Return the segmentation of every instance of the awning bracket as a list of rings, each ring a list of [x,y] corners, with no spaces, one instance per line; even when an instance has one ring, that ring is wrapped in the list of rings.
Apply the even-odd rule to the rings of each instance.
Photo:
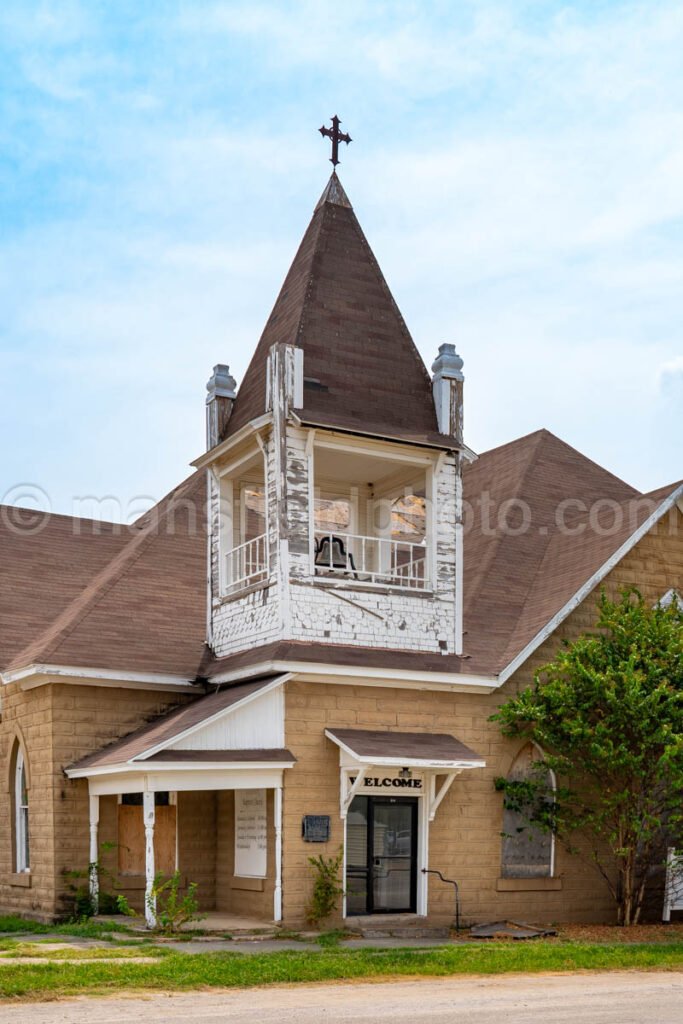
[[[429,819],[430,823],[434,821],[437,810],[447,793],[456,777],[462,772],[462,769],[448,773],[437,792],[435,789],[435,776],[432,777],[432,787],[430,787],[430,796]]]
[[[359,764],[358,768],[341,770],[341,788],[340,813],[342,820],[347,817],[348,810],[357,792],[363,785],[368,766]],[[348,786],[350,775],[350,771],[358,772],[352,784]]]

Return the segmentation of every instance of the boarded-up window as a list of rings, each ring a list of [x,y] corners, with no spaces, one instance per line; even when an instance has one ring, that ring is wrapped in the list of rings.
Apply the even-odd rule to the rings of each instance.
[[[552,833],[539,830],[530,825],[527,817],[520,811],[505,808],[503,816],[502,860],[501,873],[503,878],[523,878],[546,877],[552,875],[553,847]],[[530,743],[517,756],[508,775],[508,780],[521,782],[538,776],[533,764],[540,759]],[[548,773],[545,780],[550,795],[553,789],[552,775]]]
[[[133,799],[139,794],[131,794],[126,801],[118,805],[118,866],[120,875],[145,875],[145,839],[142,800]],[[170,876],[176,869],[176,807],[162,798],[155,808],[154,850],[155,854],[155,871]]]

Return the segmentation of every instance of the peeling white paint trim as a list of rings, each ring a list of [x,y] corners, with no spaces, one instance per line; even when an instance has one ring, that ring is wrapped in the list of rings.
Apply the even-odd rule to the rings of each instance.
[[[33,664],[20,668],[0,673],[0,680],[6,685],[18,681],[22,682],[22,689],[26,690],[54,682],[93,685],[151,688],[196,692],[197,688],[190,678],[159,673],[139,673],[83,667],[42,664]]]
[[[680,484],[644,522],[576,592],[562,608],[536,635],[525,647],[500,673],[498,686],[504,684],[533,653],[583,601],[591,592],[675,504],[680,508],[683,503],[683,484]]]
[[[205,453],[189,464],[194,468],[199,469],[204,468],[222,457],[234,447],[238,445],[252,434],[260,430],[271,422],[272,415],[268,412],[248,423],[233,435],[214,448]]]
[[[455,493],[456,513],[455,534],[455,637],[455,655],[463,655],[463,617],[464,595],[464,538],[463,515],[463,490],[462,469],[459,458],[456,462]]]

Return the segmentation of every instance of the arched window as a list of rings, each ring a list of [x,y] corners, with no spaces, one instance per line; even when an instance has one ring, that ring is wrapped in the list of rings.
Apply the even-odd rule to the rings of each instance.
[[[524,810],[505,806],[503,816],[502,861],[501,872],[503,878],[535,878],[552,876],[554,867],[554,838],[551,832],[532,826]],[[539,781],[538,764],[540,758],[539,751],[529,743],[518,753],[507,777],[508,782]],[[548,795],[550,801],[555,788],[553,772],[547,772],[544,780]]]
[[[15,854],[16,873],[28,872],[30,868],[29,825],[28,792],[26,766],[22,749],[17,746],[14,774],[14,804],[15,818],[14,822]]]

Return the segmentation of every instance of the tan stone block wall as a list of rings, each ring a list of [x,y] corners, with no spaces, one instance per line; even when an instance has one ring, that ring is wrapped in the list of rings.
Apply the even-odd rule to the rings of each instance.
[[[240,880],[234,876],[234,792],[225,791],[218,794],[218,810],[217,825],[218,829],[216,875],[216,909],[223,912],[252,917],[272,922],[275,878],[275,839],[273,822],[274,808],[274,795],[272,790],[267,790],[268,847],[267,858],[267,876],[264,880],[254,879]]]
[[[338,749],[323,736],[325,725],[451,732],[487,758],[487,769],[463,774],[454,784],[431,829],[431,864],[462,883],[464,915],[472,919],[522,915],[537,920],[610,920],[613,912],[600,880],[576,858],[557,851],[557,873],[563,878],[561,891],[498,893],[501,815],[501,797],[492,789],[494,776],[505,773],[520,745],[504,741],[488,717],[504,699],[531,680],[534,670],[549,660],[562,638],[572,638],[595,623],[595,593],[572,614],[499,692],[488,696],[418,692],[374,687],[287,683],[287,743],[299,760],[295,768],[285,773],[283,893],[285,919],[300,925],[313,878],[306,858],[312,853],[337,851],[340,841]],[[72,686],[60,683],[22,692],[18,683],[4,687],[0,740],[0,786],[6,797],[0,803],[0,910],[47,918],[70,912],[71,905],[65,871],[87,866],[89,854],[87,782],[67,780],[62,770],[72,762],[126,734],[186,698],[180,695],[103,687]],[[613,571],[605,584],[613,594],[622,585],[636,584],[651,603],[672,587],[683,588],[683,518],[678,511],[647,536]],[[220,854],[216,862],[215,831],[207,804],[204,831],[181,849],[181,868],[191,880],[204,880],[202,900],[207,907],[230,898],[238,912],[271,915],[271,879],[262,893],[245,893],[238,899],[224,887],[231,870],[227,820],[218,820]],[[20,733],[28,754],[30,811],[31,887],[12,885],[12,831],[9,766],[12,744]],[[330,813],[333,833],[326,848],[301,842],[301,819],[304,813]],[[452,916],[452,891],[430,880],[430,907],[436,916]],[[191,836],[196,824],[196,808],[188,797],[186,807],[179,806],[180,835]],[[102,800],[100,840],[108,838],[115,815],[115,802]],[[218,885],[213,891],[209,877],[212,862],[218,864]]]
[[[63,913],[69,909],[64,903],[65,893],[63,872],[74,867],[87,866],[89,858],[89,815],[87,782],[83,780],[68,780],[62,770],[75,761],[130,733],[172,706],[187,700],[185,696],[151,691],[58,684],[48,687],[52,695],[54,819],[57,842],[55,862],[56,913]],[[126,891],[138,908],[142,910],[141,896]],[[105,830],[100,830],[100,842],[107,838]]]
[[[72,762],[130,732],[174,704],[187,699],[183,696],[145,691],[52,684],[25,691],[16,683],[3,688],[3,711],[0,726],[0,785],[6,797],[0,803],[0,910],[49,919],[73,912],[73,898],[65,872],[87,868],[89,857],[89,819],[87,783],[83,780],[69,781],[62,770]],[[26,746],[29,774],[29,833],[31,853],[31,887],[12,885],[13,830],[9,764],[13,744],[19,732]],[[105,816],[99,839],[113,838]]]
[[[494,790],[494,777],[506,774],[522,743],[505,740],[489,717],[506,699],[531,682],[534,672],[552,658],[562,639],[571,639],[595,624],[597,593],[593,592],[500,690],[490,695],[413,692],[399,689],[292,682],[286,685],[287,744],[299,762],[285,773],[284,810],[284,874],[283,897],[286,921],[294,926],[303,923],[302,909],[313,884],[307,857],[312,851],[333,855],[341,845],[343,832],[339,812],[339,755],[335,745],[324,737],[324,728],[335,726],[452,733],[486,759],[487,768],[466,771],[455,780],[430,829],[430,866],[460,882],[464,918],[477,921],[511,917],[539,921],[613,921],[615,915],[607,889],[587,856],[570,855],[557,844],[555,875],[561,879],[561,889],[499,891],[502,814],[502,797]],[[616,566],[604,583],[612,596],[623,586],[636,585],[652,604],[672,587],[683,588],[683,517],[677,512],[649,534]],[[311,846],[301,840],[301,817],[307,813],[331,814],[332,836],[327,845]],[[429,916],[440,919],[453,918],[453,890],[430,878],[429,885]]]
[[[430,827],[429,866],[460,882],[463,918],[472,922],[518,916],[541,922],[564,920],[611,920],[611,906],[598,876],[558,848],[556,852],[556,874],[563,881],[561,890],[547,890],[543,879],[535,891],[497,892],[500,873],[502,798],[494,789],[494,777],[506,772],[522,744],[502,739],[495,725],[487,721],[495,706],[493,698],[471,694],[455,694],[289,682],[287,689],[287,744],[298,759],[296,767],[286,772],[284,800],[284,905],[286,922],[295,926],[303,923],[302,909],[310,893],[313,878],[307,859],[310,854],[334,855],[342,843],[343,829],[339,814],[339,751],[324,735],[325,727],[345,725],[415,732],[451,732],[487,760],[487,768],[467,770],[455,780]],[[305,814],[330,814],[333,831],[329,844],[312,846],[301,840],[301,818]],[[429,878],[429,916],[435,920],[453,920],[454,912],[453,888]],[[319,711],[325,711],[325,720],[321,723]]]
[[[216,906],[217,809],[218,794],[211,792],[178,792],[178,866],[184,883],[196,882],[198,886],[197,893],[200,909],[205,911],[214,910]]]
[[[33,918],[49,919],[54,911],[54,875],[55,853],[53,787],[52,713],[50,693],[46,688],[22,692],[17,682],[2,689],[2,720],[0,724],[0,787],[3,797],[0,801],[0,912],[19,913]],[[18,736],[24,745],[29,777],[29,835],[31,868],[30,879],[15,877],[13,803],[14,778],[11,769],[12,752]],[[15,883],[30,880],[30,887]]]

